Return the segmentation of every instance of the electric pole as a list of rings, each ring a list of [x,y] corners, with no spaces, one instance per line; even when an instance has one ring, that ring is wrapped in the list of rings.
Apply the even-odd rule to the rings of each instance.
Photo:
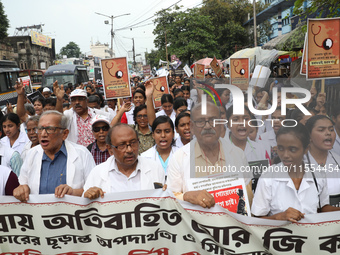
[[[256,16],[256,0],[253,0],[253,14],[254,30],[254,47],[257,47],[257,31]]]
[[[135,72],[136,70],[136,66],[135,55],[135,51],[134,38],[132,38],[133,44],[133,49],[132,47],[133,55],[133,65]]]
[[[113,42],[114,36],[113,23],[113,19],[121,16],[130,15],[130,13],[120,15],[116,16],[111,15],[111,16],[95,12],[95,14],[103,16],[111,19],[111,47],[110,56],[113,57]],[[105,20],[104,22],[105,24],[109,24],[109,21]]]

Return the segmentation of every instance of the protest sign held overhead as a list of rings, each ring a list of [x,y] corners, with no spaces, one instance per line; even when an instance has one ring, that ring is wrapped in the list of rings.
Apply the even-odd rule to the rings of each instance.
[[[193,74],[191,70],[188,65],[185,65],[183,69],[189,78],[190,77],[193,75]]]
[[[248,88],[249,82],[250,73],[249,68],[250,70],[249,63],[249,58],[231,58],[230,61],[230,70],[231,84],[236,86],[243,90],[245,90]]]
[[[307,79],[340,78],[340,32],[340,18],[332,18],[330,19],[308,19],[307,30],[308,41],[307,44]]]
[[[218,62],[216,57],[213,57],[215,58],[211,61],[210,65],[213,70],[214,71],[216,76],[219,78],[222,74],[222,70]]]
[[[203,64],[198,64],[196,63],[194,67],[194,78],[199,79],[204,79],[205,77],[205,65]]]
[[[307,60],[306,62],[307,48],[307,35],[306,33],[304,44],[302,58],[300,72],[301,75],[306,75],[306,71],[307,67],[306,68]]]
[[[269,68],[264,66],[258,65],[256,66],[249,84],[251,86],[256,86],[261,88],[265,87],[267,81],[269,77],[271,72]]]
[[[23,85],[25,89],[26,94],[31,94],[33,92],[30,76],[26,76],[18,78],[19,83],[21,79],[23,84]]]
[[[151,71],[151,69],[150,65],[144,65],[143,68],[143,75],[146,76],[146,75],[150,75]]]
[[[161,98],[163,94],[169,94],[169,92],[168,81],[167,76],[162,76],[164,77],[159,77],[152,79],[152,81],[154,85],[153,99],[154,107],[156,108],[160,108],[161,106]]]
[[[101,65],[103,82],[105,98],[107,99],[116,98],[131,97],[131,91],[129,78],[129,74],[126,57],[121,57],[123,58],[103,59],[101,61]]]

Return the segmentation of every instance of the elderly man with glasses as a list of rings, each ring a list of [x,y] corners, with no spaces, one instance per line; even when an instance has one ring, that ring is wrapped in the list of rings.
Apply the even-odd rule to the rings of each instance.
[[[206,178],[209,182],[208,178],[223,177],[228,178],[229,173],[214,172],[204,171],[211,169],[220,169],[224,166],[233,166],[239,171],[241,166],[246,166],[248,163],[242,150],[230,143],[229,138],[225,139],[221,137],[223,124],[214,124],[214,120],[222,119],[219,108],[211,102],[207,102],[206,107],[206,113],[202,113],[202,104],[195,105],[191,112],[190,128],[195,137],[192,141],[179,149],[175,152],[172,159],[169,163],[169,166],[167,179],[168,187],[175,195],[179,199],[208,208],[214,206],[215,200],[211,194],[203,188],[200,190],[193,190],[191,184],[199,181],[199,178]],[[248,190],[251,194],[248,193],[248,197],[252,197],[250,178],[245,178],[244,180]],[[242,174],[237,176],[243,178]]]
[[[64,197],[65,194],[79,196],[83,193],[83,187],[91,169],[95,167],[95,163],[91,154],[85,147],[68,141],[65,141],[69,133],[67,126],[67,117],[57,111],[46,111],[41,115],[38,126],[36,130],[40,144],[28,151],[21,170],[19,178],[20,186],[14,190],[13,194],[19,201],[26,202],[29,198],[29,194],[54,194],[59,198]]]
[[[94,199],[100,197],[104,197],[104,193],[110,193],[151,189],[162,186],[165,181],[165,177],[163,169],[159,166],[155,165],[154,161],[138,156],[139,145],[138,134],[133,128],[125,124],[118,124],[109,130],[106,141],[108,150],[112,156],[105,162],[95,167],[91,172],[84,186],[84,190],[85,192],[83,196],[90,199]]]

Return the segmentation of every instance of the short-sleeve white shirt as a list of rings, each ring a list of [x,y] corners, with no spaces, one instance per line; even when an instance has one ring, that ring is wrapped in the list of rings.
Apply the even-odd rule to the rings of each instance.
[[[269,216],[286,211],[290,207],[291,207],[305,214],[316,214],[319,207],[319,198],[320,200],[321,209],[325,205],[329,204],[329,198],[326,177],[321,173],[315,173],[319,191],[317,191],[311,172],[306,172],[300,185],[299,190],[296,189],[292,180],[287,173],[282,173],[282,171],[278,177],[278,173],[272,173],[268,172],[260,177],[253,200],[251,211],[255,216]],[[277,167],[278,169],[284,164],[280,163],[271,167]]]

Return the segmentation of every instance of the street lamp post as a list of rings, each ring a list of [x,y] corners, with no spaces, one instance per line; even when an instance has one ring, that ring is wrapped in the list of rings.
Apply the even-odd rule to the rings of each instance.
[[[111,49],[110,56],[113,57],[113,40],[114,36],[113,23],[113,19],[119,17],[127,15],[130,15],[130,13],[128,13],[116,16],[111,15],[111,16],[95,12],[95,14],[103,16],[111,19],[111,25],[110,23],[111,27]],[[110,22],[106,21],[105,20],[105,24],[107,24]]]

